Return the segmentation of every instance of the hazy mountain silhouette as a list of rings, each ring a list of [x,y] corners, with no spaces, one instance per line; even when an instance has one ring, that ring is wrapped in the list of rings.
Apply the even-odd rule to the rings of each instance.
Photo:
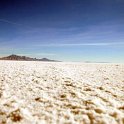
[[[51,60],[47,58],[44,58],[40,59],[34,58],[23,56],[16,55],[12,54],[12,55],[5,57],[0,58],[0,60],[10,60],[23,61],[45,61],[58,62],[55,60]]]

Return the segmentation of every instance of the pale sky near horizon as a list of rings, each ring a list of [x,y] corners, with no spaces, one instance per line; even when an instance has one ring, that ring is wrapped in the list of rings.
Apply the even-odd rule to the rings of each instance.
[[[108,62],[120,62],[124,63],[124,0],[0,0],[0,56],[4,56],[12,54],[23,55],[40,58],[46,57],[52,59],[64,61],[75,61]]]

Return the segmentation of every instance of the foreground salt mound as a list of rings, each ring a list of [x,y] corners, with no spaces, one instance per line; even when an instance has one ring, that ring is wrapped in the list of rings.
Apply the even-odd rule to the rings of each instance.
[[[38,62],[4,61],[0,61],[0,124],[4,124],[5,123],[10,124],[14,123],[23,124],[124,124],[124,64],[92,64],[70,63],[48,63]]]

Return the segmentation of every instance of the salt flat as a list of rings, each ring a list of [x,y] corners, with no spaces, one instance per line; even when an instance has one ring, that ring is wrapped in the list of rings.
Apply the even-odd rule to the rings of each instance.
[[[25,124],[124,124],[124,64],[98,64],[74,63],[52,62],[54,63],[44,62],[33,62],[9,61],[0,61],[0,124],[5,123],[10,124],[14,123]]]

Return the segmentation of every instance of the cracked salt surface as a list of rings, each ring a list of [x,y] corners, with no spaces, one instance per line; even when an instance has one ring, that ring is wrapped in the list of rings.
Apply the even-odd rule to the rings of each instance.
[[[47,62],[32,62],[10,61],[0,61],[0,124],[10,124],[14,123],[21,124],[111,124],[124,124],[124,64],[97,64],[75,63],[69,63],[55,62],[51,63]]]

